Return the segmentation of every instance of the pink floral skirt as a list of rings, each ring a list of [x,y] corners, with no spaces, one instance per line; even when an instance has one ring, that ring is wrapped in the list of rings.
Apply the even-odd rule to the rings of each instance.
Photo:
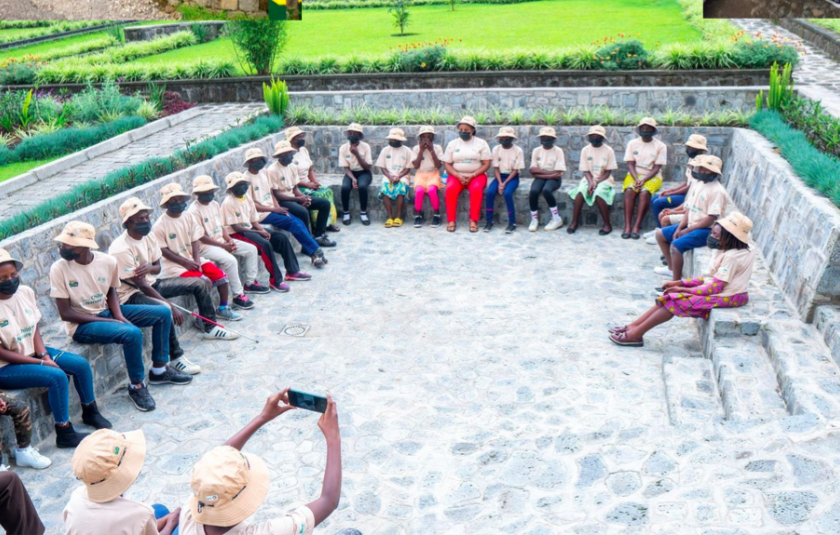
[[[743,306],[747,304],[749,300],[747,293],[742,293],[727,297],[711,296],[701,296],[679,293],[670,293],[656,299],[656,306],[663,307],[674,315],[681,317],[688,317],[708,319],[710,311],[715,308],[734,308]]]

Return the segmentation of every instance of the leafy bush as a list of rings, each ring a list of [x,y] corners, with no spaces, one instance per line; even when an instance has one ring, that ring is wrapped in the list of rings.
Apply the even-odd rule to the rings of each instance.
[[[423,72],[440,70],[441,62],[447,51],[446,46],[449,41],[444,41],[440,44],[436,44],[431,46],[407,47],[399,51],[400,70],[406,72]]]
[[[284,116],[289,104],[289,99],[288,88],[285,82],[280,80],[271,79],[271,85],[263,83],[264,100],[271,114],[274,115]]]
[[[236,54],[243,71],[259,75],[266,75],[273,72],[276,59],[285,46],[288,40],[286,21],[275,21],[264,19],[257,20],[236,20],[229,23],[227,32],[233,43]]]
[[[110,37],[119,43],[124,43],[126,42],[124,30],[122,26],[112,26],[104,30],[108,35]]]
[[[768,109],[775,111],[779,111],[787,105],[794,96],[794,83],[792,77],[792,66],[787,63],[781,71],[779,67],[775,62],[770,70],[769,83],[769,90],[766,99],[766,105]],[[756,111],[761,111],[765,92],[761,90],[756,99]]]
[[[182,99],[178,92],[164,91],[163,98],[162,116],[168,116],[173,115],[190,108],[194,107],[196,104],[191,102],[187,102]]]
[[[34,82],[38,70],[39,64],[38,60],[31,56],[26,56],[20,59],[9,58],[0,62],[0,85],[11,85],[30,84]]]
[[[628,70],[641,69],[648,66],[648,53],[641,42],[637,40],[630,40],[628,41],[620,41],[601,47],[596,51],[596,55],[602,68],[606,70]]]
[[[182,4],[175,9],[181,14],[182,20],[187,21],[223,20],[227,20],[228,18],[227,14],[223,11],[214,11],[196,5]]]
[[[780,113],[791,126],[804,133],[809,141],[818,149],[834,156],[840,158],[840,119],[825,111],[821,103],[794,95],[781,107]]]
[[[55,21],[47,20],[0,20],[0,29],[18,29],[31,28],[44,27],[52,25],[56,22]]]
[[[53,51],[39,54],[34,58],[43,62],[56,60],[58,59],[85,54],[102,50],[119,44],[111,35],[106,35],[101,37],[75,45],[60,47]]]
[[[58,63],[60,64],[87,64],[91,65],[114,64],[128,62],[143,57],[160,54],[169,51],[197,44],[198,40],[192,31],[181,31],[169,35],[158,37],[152,40],[136,42],[108,49],[103,52],[89,55],[79,58],[69,58]]]
[[[733,60],[739,68],[765,68],[775,63],[797,65],[799,61],[799,54],[794,46],[786,44],[769,42],[762,40],[755,40],[757,41],[741,42],[736,43],[733,56]]]
[[[201,59],[196,62],[176,65],[158,64],[145,65],[141,64],[80,65],[76,64],[64,65],[46,65],[37,72],[37,84],[86,83],[96,83],[119,80],[128,81],[152,81],[163,80],[228,78],[233,76],[235,72],[235,66],[232,62],[224,60],[212,61]]]
[[[152,121],[158,118],[161,112],[155,105],[149,102],[145,101],[137,108],[136,115],[142,118],[148,122]]]
[[[143,101],[137,97],[121,95],[118,84],[111,82],[107,82],[97,89],[90,85],[71,99],[72,109],[70,117],[73,122],[102,122],[104,116],[113,118],[114,114],[121,115],[134,115]]]

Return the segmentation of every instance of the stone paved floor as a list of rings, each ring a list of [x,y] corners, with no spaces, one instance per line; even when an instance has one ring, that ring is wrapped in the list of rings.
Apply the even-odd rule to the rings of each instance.
[[[51,197],[65,192],[80,184],[103,177],[111,171],[137,163],[152,157],[164,157],[185,147],[188,141],[193,143],[206,137],[213,137],[226,128],[242,122],[246,116],[264,108],[264,104],[227,104],[203,106],[202,114],[113,151],[82,163],[53,176],[10,194],[6,197],[0,198],[0,218],[8,217],[23,210],[28,206],[36,205]]]
[[[205,368],[189,387],[152,387],[159,408],[150,414],[136,411],[122,392],[100,401],[117,429],[143,429],[149,442],[146,466],[128,496],[178,506],[186,500],[191,465],[208,449],[222,443],[259,411],[267,395],[285,384],[315,392],[329,390],[338,402],[343,439],[344,488],[340,509],[316,532],[334,535],[352,527],[367,535],[445,533],[610,534],[614,533],[725,534],[840,533],[840,479],[840,434],[807,418],[787,417],[765,421],[725,422],[709,362],[701,358],[696,326],[690,321],[673,321],[650,333],[646,348],[616,348],[606,339],[606,326],[635,316],[652,304],[652,288],[662,280],[649,270],[658,255],[653,247],[584,229],[572,237],[564,233],[469,234],[463,227],[453,236],[440,229],[362,227],[357,224],[341,232],[327,268],[286,295],[257,296],[258,307],[235,326],[261,338],[260,345],[241,339],[231,343],[185,341],[190,355]],[[256,435],[247,448],[265,458],[273,473],[270,497],[258,516],[265,518],[318,496],[326,451],[313,413],[298,411],[286,415]],[[19,470],[52,534],[60,527],[60,512],[77,483],[70,475],[70,452],[44,448],[55,464],[47,471]],[[281,336],[282,327],[299,321],[312,326],[304,339]]]

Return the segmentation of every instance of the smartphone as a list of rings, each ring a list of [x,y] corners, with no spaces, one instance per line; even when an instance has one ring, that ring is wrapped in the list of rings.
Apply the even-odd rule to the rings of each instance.
[[[327,398],[324,396],[317,395],[291,389],[290,389],[288,394],[290,405],[303,409],[321,413],[325,413],[327,406]]]

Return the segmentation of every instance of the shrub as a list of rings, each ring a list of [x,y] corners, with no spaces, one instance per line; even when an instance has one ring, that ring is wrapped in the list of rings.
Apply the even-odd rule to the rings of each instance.
[[[148,122],[155,120],[161,113],[159,109],[153,104],[149,102],[144,101],[138,108],[136,112],[138,116],[142,118]]]
[[[133,115],[143,101],[139,97],[125,96],[120,93],[119,86],[113,82],[106,82],[98,89],[89,85],[81,92],[73,96],[71,100],[72,111],[70,119],[74,122],[102,122],[103,118],[109,117],[113,118],[114,114],[121,115]]]
[[[807,139],[817,148],[836,157],[840,158],[840,120],[824,110],[822,103],[793,95],[782,107],[780,113],[789,124],[806,135]]]
[[[74,45],[62,47],[50,52],[40,53],[37,57],[38,60],[43,62],[50,61],[73,56],[77,56],[88,53],[102,50],[117,45],[119,42],[109,35],[106,35],[95,39]]]
[[[112,26],[105,29],[106,34],[113,39],[118,43],[126,43],[125,34],[122,26]]]
[[[94,26],[102,25],[106,21],[51,21],[52,23],[47,25],[35,27],[30,26],[32,30],[23,34],[7,37],[0,36],[0,43],[5,43],[19,41],[31,38],[57,34],[70,31],[78,30]]]
[[[21,59],[10,58],[0,62],[0,85],[11,85],[32,84],[35,80],[39,65],[38,60],[32,56],[26,56]]]
[[[259,75],[266,75],[274,72],[274,66],[277,57],[287,43],[288,37],[286,21],[262,20],[236,20],[229,23],[228,28],[228,34],[234,45],[234,49],[243,71]]]
[[[410,72],[424,72],[440,70],[441,62],[447,51],[446,46],[452,41],[448,39],[439,39],[432,44],[428,45],[422,43],[402,45],[398,47],[399,62],[401,71]]]
[[[269,110],[272,115],[284,116],[289,104],[289,97],[287,85],[284,81],[276,80],[273,77],[270,85],[263,83],[264,99]]]
[[[797,65],[799,61],[799,54],[794,46],[787,44],[777,43],[760,40],[745,42],[742,41],[735,44],[734,50],[733,59],[739,68],[765,68],[775,63]]]
[[[185,101],[181,97],[179,93],[170,91],[164,91],[163,100],[162,116],[168,116],[176,114],[193,107],[197,104]]]
[[[781,71],[775,62],[770,70],[769,89],[766,99],[767,108],[774,111],[779,111],[787,105],[794,96],[794,83],[792,77],[792,66],[787,63]],[[756,111],[761,111],[762,107],[762,100],[765,91],[761,90],[756,101]]]
[[[596,56],[603,69],[608,70],[628,70],[641,69],[647,67],[648,53],[641,42],[637,40],[629,40],[627,41],[619,41],[599,48],[596,52]]]
[[[96,65],[125,63],[143,57],[154,55],[181,48],[194,45],[199,42],[191,31],[181,31],[169,35],[158,37],[150,41],[135,42],[112,48],[99,53],[89,55],[79,58],[70,58],[63,60],[58,64],[81,64]]]

